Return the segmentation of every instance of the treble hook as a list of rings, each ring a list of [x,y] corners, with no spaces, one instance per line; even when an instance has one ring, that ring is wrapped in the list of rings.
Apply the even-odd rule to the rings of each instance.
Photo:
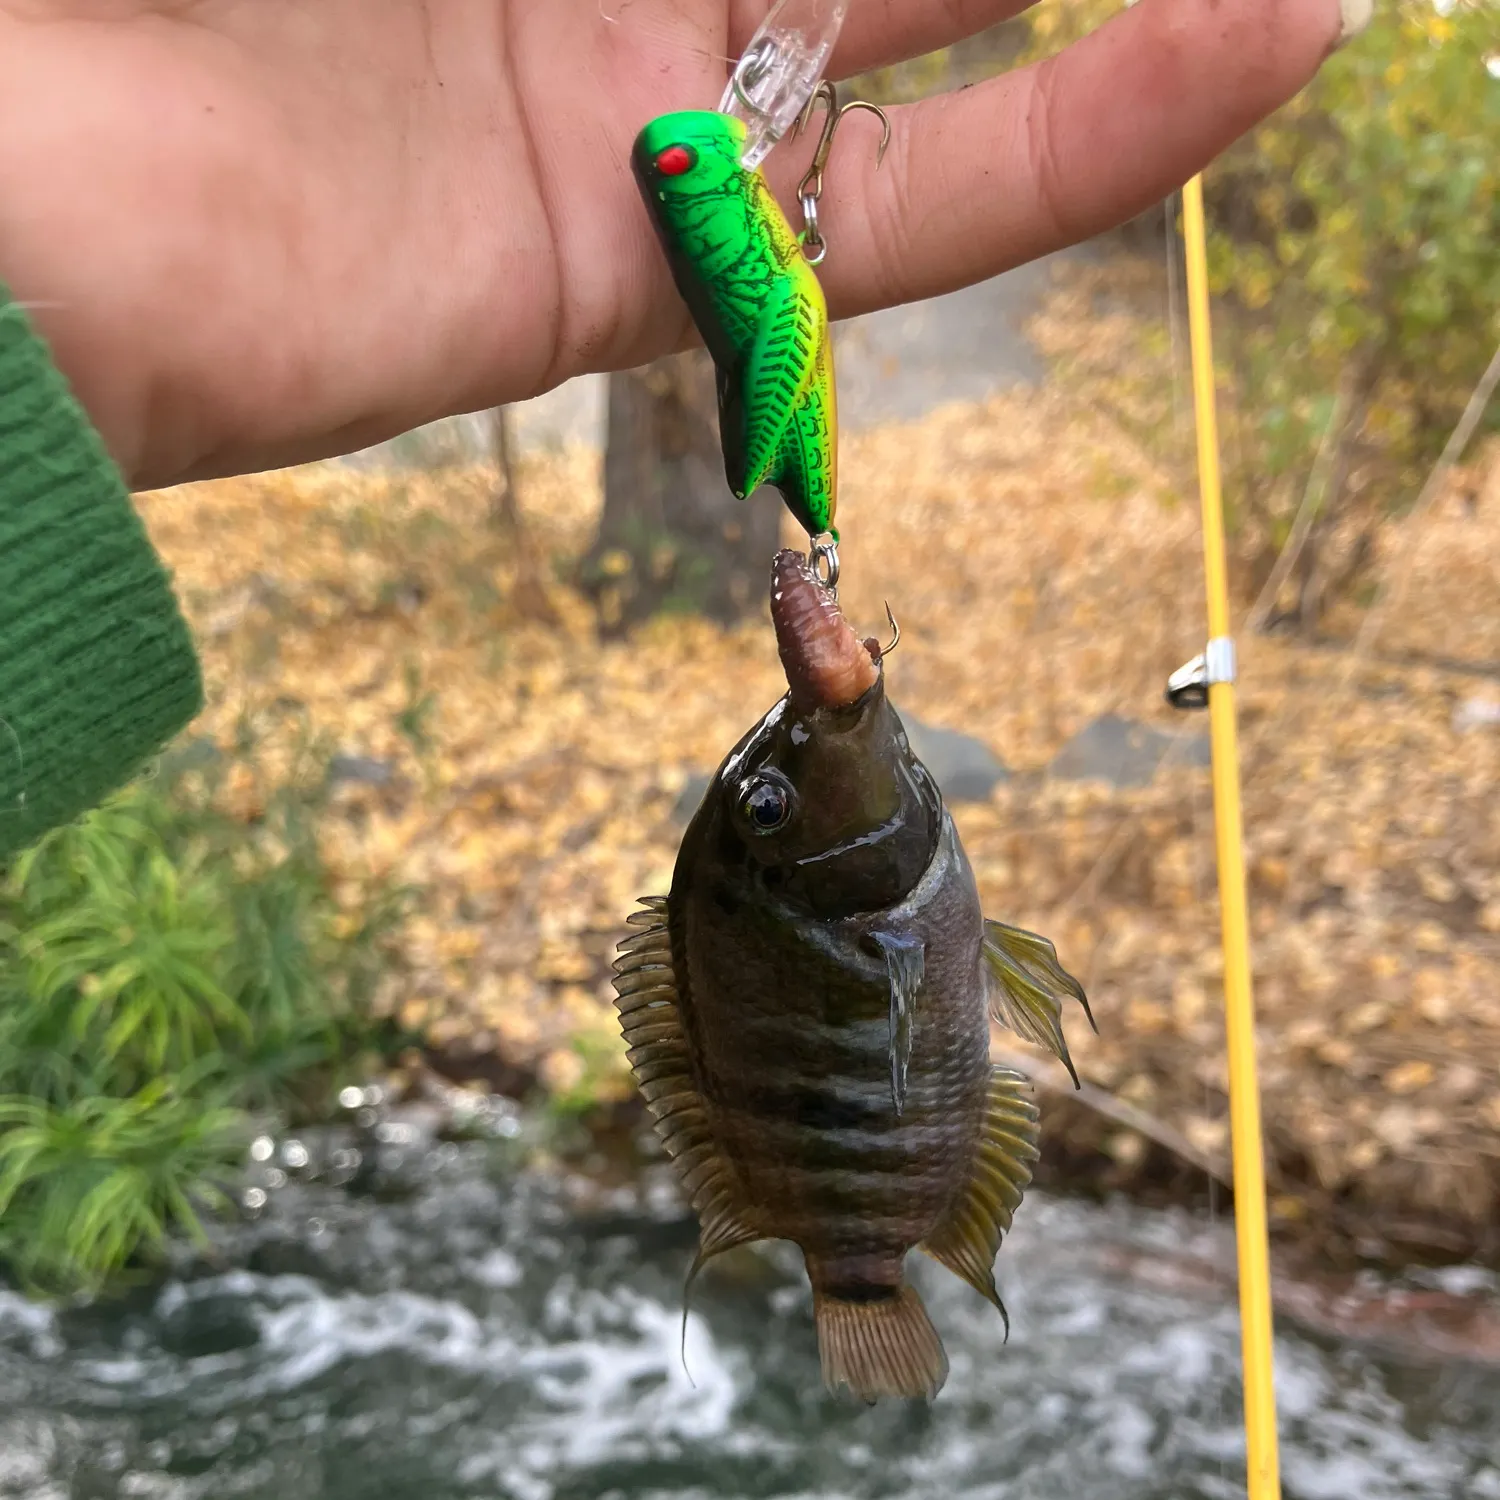
[[[876,158],[877,170],[883,160],[891,139],[891,124],[885,113],[879,106],[864,100],[853,100],[839,107],[836,85],[826,80],[820,83],[805,107],[793,131],[794,139],[806,129],[819,102],[824,104],[826,111],[825,123],[810,166],[799,184],[798,193],[805,223],[801,241],[809,263],[816,267],[826,256],[827,245],[819,230],[818,206],[823,190],[823,176],[830,154],[835,134],[844,116],[853,110],[864,109],[875,115],[882,124],[882,135]]]

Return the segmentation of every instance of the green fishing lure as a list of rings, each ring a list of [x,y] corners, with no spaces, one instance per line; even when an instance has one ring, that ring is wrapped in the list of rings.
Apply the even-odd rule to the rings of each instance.
[[[633,168],[675,278],[717,367],[721,443],[729,487],[741,500],[765,483],[779,490],[797,521],[813,537],[836,532],[837,434],[835,382],[826,304],[821,285],[760,169],[742,166],[747,131],[743,121],[718,111],[684,111],[661,116],[643,128],[633,148]]]

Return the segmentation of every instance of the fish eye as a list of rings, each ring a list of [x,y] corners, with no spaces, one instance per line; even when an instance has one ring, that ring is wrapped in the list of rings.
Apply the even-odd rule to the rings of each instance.
[[[790,789],[780,778],[762,776],[747,782],[741,789],[740,811],[754,832],[767,833],[774,831],[783,825],[790,815],[792,804]]]

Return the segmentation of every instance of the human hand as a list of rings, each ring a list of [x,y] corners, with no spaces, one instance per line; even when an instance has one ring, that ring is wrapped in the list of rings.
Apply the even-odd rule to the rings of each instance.
[[[629,147],[642,124],[670,108],[713,107],[767,0],[0,0],[0,276],[32,313],[132,483],[142,487],[343,453],[443,415],[528,398],[580,373],[635,366],[684,344],[691,332],[628,168]],[[836,150],[821,215],[833,248],[822,274],[835,318],[953,290],[1103,230],[1157,201],[1305,83],[1339,39],[1341,0],[1143,0],[1055,58],[964,91],[892,110],[893,143],[878,173],[872,151]],[[830,74],[843,77],[951,43],[1024,8],[1017,0],[854,0]],[[768,175],[786,202],[810,146],[776,151]]]

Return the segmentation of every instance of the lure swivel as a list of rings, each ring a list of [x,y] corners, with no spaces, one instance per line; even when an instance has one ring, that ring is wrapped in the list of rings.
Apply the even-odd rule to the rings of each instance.
[[[839,106],[836,85],[823,80],[810,98],[792,134],[799,135],[806,129],[819,102],[824,104],[826,111],[825,123],[810,166],[799,184],[798,193],[805,225],[800,240],[809,263],[815,266],[821,264],[827,252],[827,244],[820,231],[818,214],[823,188],[823,178],[835,135],[843,118],[851,111],[862,109],[874,114],[881,122],[882,134],[876,157],[877,170],[892,140],[890,120],[879,106],[864,100],[854,100]]]

